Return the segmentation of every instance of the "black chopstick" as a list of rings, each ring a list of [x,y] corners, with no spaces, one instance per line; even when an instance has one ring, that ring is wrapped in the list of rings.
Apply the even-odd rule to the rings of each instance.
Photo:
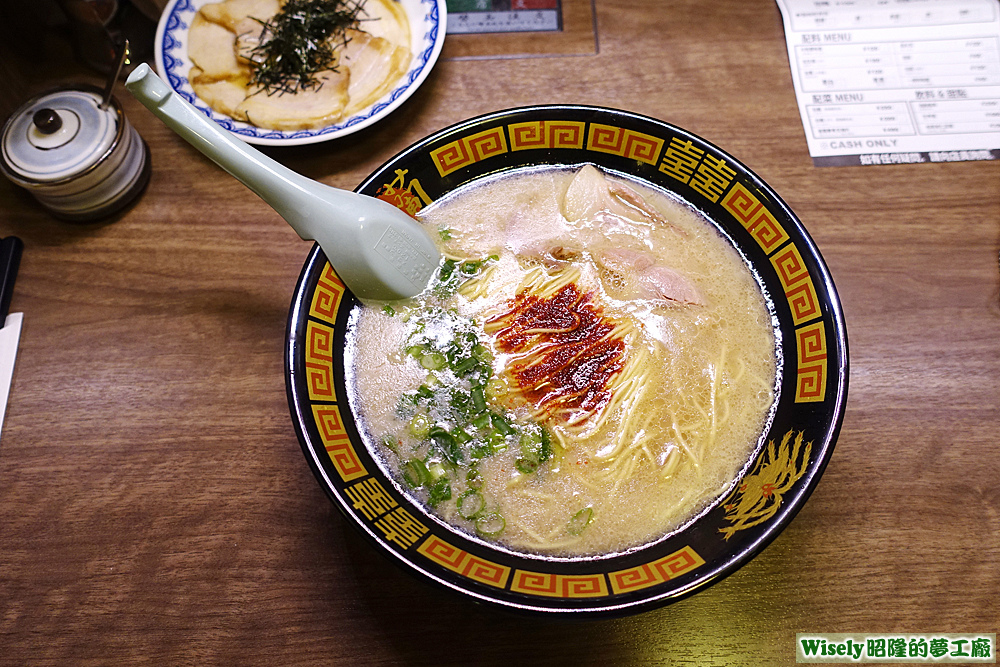
[[[9,311],[15,281],[23,248],[23,242],[18,237],[10,236],[0,240],[0,328],[3,327]]]

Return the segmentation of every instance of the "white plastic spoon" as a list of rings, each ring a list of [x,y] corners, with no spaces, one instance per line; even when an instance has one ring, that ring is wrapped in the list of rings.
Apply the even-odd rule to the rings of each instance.
[[[361,300],[394,300],[414,296],[426,288],[440,262],[440,255],[432,239],[417,221],[387,202],[371,197],[325,185],[298,174],[234,137],[178,95],[146,65],[142,64],[128,76],[125,87],[169,127],[268,203],[303,239],[316,241],[346,286]]]

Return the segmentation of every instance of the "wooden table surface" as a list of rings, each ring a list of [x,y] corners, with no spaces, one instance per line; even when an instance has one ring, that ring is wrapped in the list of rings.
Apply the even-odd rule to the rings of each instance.
[[[806,507],[775,542],[734,575],[677,604],[633,617],[572,623],[520,618],[481,607],[415,580],[372,550],[329,502],[306,465],[288,413],[282,355],[290,297],[309,249],[269,207],[187,145],[119,88],[125,112],[152,150],[153,172],[147,191],[131,210],[103,224],[59,223],[6,181],[0,182],[0,235],[17,234],[26,245],[11,310],[24,312],[24,325],[0,448],[0,664],[662,664],[777,665],[794,663],[795,632],[997,632],[1000,615],[1000,239],[1000,162],[815,168],[809,157],[792,87],[780,13],[772,0],[740,0],[613,3],[596,0],[594,52],[546,57],[445,58],[418,92],[386,121],[346,139],[269,153],[292,168],[331,185],[350,189],[398,150],[436,130],[480,113],[534,103],[582,103],[622,108],[681,126],[728,150],[770,184],[798,214],[822,251],[840,291],[851,343],[850,395],[842,431],[830,465]],[[56,34],[31,56],[8,45],[0,71],[18,77],[6,95],[30,95],[55,79],[101,81],[74,66]]]

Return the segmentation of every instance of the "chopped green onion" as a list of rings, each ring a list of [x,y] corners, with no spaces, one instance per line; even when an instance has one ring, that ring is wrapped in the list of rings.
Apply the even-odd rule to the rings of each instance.
[[[430,479],[430,474],[424,462],[418,459],[410,459],[403,464],[402,471],[402,475],[406,483],[413,488],[419,488],[425,485]]]
[[[461,463],[463,458],[462,451],[457,440],[450,432],[438,426],[430,428],[429,434],[430,438],[444,457],[453,464],[457,464]]]
[[[398,454],[398,450],[401,443],[399,439],[395,436],[387,433],[382,436],[382,444],[392,451]]]
[[[493,355],[488,347],[480,343],[476,343],[471,350],[472,356],[481,362],[488,365],[493,363]]]
[[[461,273],[467,276],[473,276],[481,270],[483,263],[481,260],[469,260],[459,265],[459,269]]]
[[[488,442],[474,442],[471,448],[471,455],[474,460],[477,460],[485,458],[493,454],[492,448]]]
[[[533,460],[539,464],[551,458],[552,453],[550,436],[547,430],[542,427],[529,428],[521,433],[519,444],[523,458]]]
[[[438,370],[442,368],[446,365],[446,359],[444,355],[438,352],[428,352],[421,357],[420,360],[421,366],[429,370]]]
[[[405,348],[405,353],[416,358],[419,360],[424,354],[424,347],[420,345],[411,345]]]
[[[447,259],[443,263],[439,272],[439,279],[443,282],[448,280],[454,272],[456,264],[455,260]]]
[[[487,537],[493,537],[502,533],[505,528],[505,520],[501,514],[494,512],[481,515],[476,519],[475,526],[477,532],[481,535]]]
[[[449,402],[452,408],[461,415],[469,415],[470,399],[468,395],[461,391],[457,391],[452,394]]]
[[[426,414],[418,413],[413,416],[408,424],[408,431],[415,437],[422,440],[427,438],[431,427],[431,423],[429,418]]]
[[[443,240],[449,240],[453,237],[450,228],[443,227],[438,230],[439,237]]]
[[[485,501],[481,493],[475,490],[468,490],[460,496],[457,502],[457,506],[459,515],[466,519],[473,519],[481,513],[485,506]]]
[[[474,409],[479,413],[483,413],[486,411],[487,407],[484,390],[482,386],[474,386],[471,390],[470,395]]]
[[[435,481],[447,475],[447,471],[441,462],[432,462],[427,468],[429,481]]]
[[[457,375],[462,376],[467,375],[479,365],[479,361],[473,357],[465,357],[455,363],[452,367],[452,369]]]
[[[532,451],[537,451],[541,444],[541,433],[537,430],[532,429],[522,432],[520,439],[520,443],[523,450]]]
[[[492,432],[487,438],[487,443],[490,447],[491,453],[495,454],[506,450],[507,446],[506,440],[504,436],[497,432]]]
[[[475,468],[470,468],[466,475],[466,483],[469,488],[474,489],[479,489],[483,486],[484,480],[480,472]]]
[[[403,393],[400,397],[396,407],[396,414],[401,419],[406,419],[412,416],[416,410],[417,404],[417,397],[411,393]]]
[[[502,434],[505,435],[513,435],[516,431],[505,417],[494,413],[492,416],[493,427]]]
[[[450,499],[452,495],[450,483],[446,476],[437,480],[429,489],[429,502],[432,506],[436,506],[445,501]]]
[[[537,471],[539,464],[538,460],[533,458],[519,457],[515,462],[515,466],[517,470],[525,474],[531,474]]]
[[[541,447],[540,439],[536,440],[533,434],[529,433],[522,433],[519,440],[520,449],[522,457],[528,459],[533,460],[537,463],[541,461],[540,451]]]
[[[549,432],[546,428],[542,427],[541,430],[541,437],[540,460],[543,462],[548,460],[552,455],[551,436]]]
[[[385,314],[389,315],[390,317],[395,315],[395,310],[391,305],[387,304],[383,305],[382,310]]]
[[[570,519],[567,530],[571,534],[575,536],[579,536],[592,520],[593,516],[593,511],[592,507],[588,507],[579,511]]]
[[[478,429],[483,430],[490,428],[491,424],[491,417],[489,413],[484,413],[479,415],[472,420],[472,424]],[[475,395],[473,395],[473,402],[475,405]]]
[[[508,389],[505,383],[501,379],[493,378],[487,382],[485,387],[486,395],[495,400],[503,397],[508,393]]]

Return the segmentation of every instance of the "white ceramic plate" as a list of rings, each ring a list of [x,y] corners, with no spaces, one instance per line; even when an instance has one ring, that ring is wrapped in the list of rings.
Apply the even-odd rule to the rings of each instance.
[[[161,15],[155,40],[155,57],[157,70],[175,91],[212,119],[248,143],[260,145],[297,145],[314,143],[345,136],[377,122],[401,105],[424,81],[439,56],[446,34],[446,0],[398,0],[406,12],[411,26],[411,50],[413,56],[409,69],[393,90],[371,106],[333,125],[311,130],[281,131],[259,128],[216,112],[196,96],[187,77],[193,64],[188,55],[188,28],[199,8],[215,0],[170,0]]]

